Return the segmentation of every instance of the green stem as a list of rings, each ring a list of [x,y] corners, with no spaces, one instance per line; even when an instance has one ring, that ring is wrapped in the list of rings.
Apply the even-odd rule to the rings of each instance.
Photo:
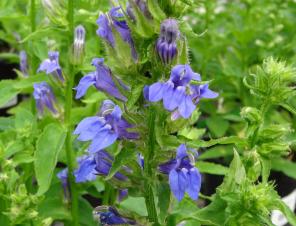
[[[150,222],[153,222],[153,225],[159,225],[158,220],[156,208],[154,199],[153,188],[153,176],[154,178],[153,171],[154,173],[153,168],[152,162],[154,157],[155,143],[155,125],[156,113],[153,107],[150,108],[150,109],[148,121],[148,132],[149,130],[148,139],[148,146],[147,150],[145,154],[145,163],[144,168],[145,178],[145,201],[148,213],[148,217]]]
[[[72,131],[73,129],[71,123],[71,115],[73,95],[73,90],[74,76],[75,74],[73,65],[69,64],[68,72],[66,80],[66,89],[65,112],[65,124],[67,128],[66,145],[66,153],[68,169],[69,181],[71,196],[71,207],[72,223],[71,225],[75,226],[79,226],[79,222],[78,215],[79,217],[78,208],[78,194],[73,173],[73,163],[75,158],[75,154],[72,147]],[[74,1],[70,0],[68,2],[68,15],[69,35],[68,33],[69,41],[69,46],[71,49],[73,39],[74,25]]]
[[[36,28],[36,4],[35,0],[31,0],[30,5],[30,19],[31,31],[32,33],[35,32]],[[34,75],[37,69],[37,59],[35,55],[33,54],[31,58],[31,73]],[[32,41],[30,41],[29,44],[29,48],[32,49]]]

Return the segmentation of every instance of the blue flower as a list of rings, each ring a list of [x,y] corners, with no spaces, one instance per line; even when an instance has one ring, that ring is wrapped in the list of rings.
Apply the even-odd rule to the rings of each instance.
[[[169,111],[173,112],[172,117],[173,121],[181,116],[184,118],[189,118],[195,109],[197,104],[201,98],[214,98],[218,96],[218,94],[208,89],[208,84],[202,85],[193,85],[189,83],[193,80],[200,81],[200,75],[192,71],[191,67],[188,65],[177,65],[172,68],[170,79],[166,82],[157,82],[151,85],[144,88],[144,96],[147,100],[151,102],[155,102],[163,100],[163,104],[165,109]]]
[[[42,116],[44,113],[44,109],[45,107],[49,109],[54,115],[57,115],[58,113],[55,106],[56,100],[51,88],[46,82],[41,82],[39,83],[34,83],[34,86],[33,84],[34,89],[33,96],[36,102],[37,109],[40,116]]]
[[[74,35],[75,34],[74,38],[73,49],[73,62],[74,64],[78,64],[82,63],[84,55],[85,43],[85,36],[86,32],[84,27],[82,25],[78,25],[75,29]]]
[[[177,53],[177,46],[176,41],[179,36],[179,32],[178,25],[177,21],[174,19],[167,19],[162,22],[160,30],[160,35],[157,41],[156,45],[156,49],[159,56],[163,63],[167,64],[171,63],[174,58],[176,57]]]
[[[49,58],[44,60],[40,65],[37,71],[38,72],[43,71],[47,73],[45,74],[52,74],[55,79],[63,83],[64,81],[64,77],[63,77],[61,68],[59,64],[59,53],[54,51],[50,51],[49,50],[48,55]]]
[[[197,158],[197,152],[194,150],[188,150],[184,144],[181,144],[178,148],[176,158],[169,161],[163,164],[159,165],[159,171],[165,174],[169,174],[169,182],[171,190],[174,195],[178,201],[182,200],[186,191],[191,198],[192,199],[197,201],[199,193],[201,186],[201,175],[196,167],[194,167],[195,161],[196,156]]]
[[[127,129],[133,127],[133,126],[126,121],[122,116],[122,112],[119,106],[115,105],[111,100],[105,100],[102,105],[99,116],[88,117],[82,120],[75,129],[74,134],[79,135],[77,139],[81,141],[92,141],[88,149],[90,153],[94,153],[99,151],[109,146],[114,143],[118,139],[135,139],[139,137],[137,133],[128,132]]]
[[[57,176],[60,180],[61,181],[64,192],[64,195],[66,199],[70,199],[70,195],[68,185],[68,169],[66,168],[62,170],[57,174]]]
[[[107,176],[108,175],[113,163],[114,159],[109,153],[104,150],[101,150],[95,154],[85,155],[82,156],[77,159],[78,163],[78,167],[74,172],[75,179],[77,183],[92,181],[96,179],[97,175]],[[115,173],[114,178],[115,178],[122,181],[127,180],[126,176],[119,172]]]
[[[120,202],[128,196],[128,189],[119,189],[117,200],[119,202]]]
[[[100,207],[96,207],[94,211],[94,215],[99,221],[102,225],[122,225],[126,224],[131,225],[135,225],[136,223],[136,222],[127,218],[121,216],[115,208],[106,206],[98,206]]]
[[[19,55],[20,63],[20,70],[26,78],[27,76],[28,78],[28,68],[27,59],[27,55],[25,51],[20,51]]]
[[[92,65],[96,67],[96,71],[90,73],[83,77],[80,81],[78,85],[75,89],[77,92],[75,98],[78,99],[85,95],[86,92],[88,88],[92,85],[93,85],[99,90],[105,92],[114,97],[120,100],[127,101],[126,97],[121,94],[117,88],[112,78],[112,73],[110,69],[105,65],[104,64],[104,59],[102,58],[94,58],[92,61]]]
[[[116,29],[116,30],[120,35],[123,41],[127,42],[130,45],[131,49],[131,53],[134,59],[137,59],[137,54],[135,49],[134,44],[129,27],[124,19],[124,15],[118,11],[121,10],[121,7],[114,7],[109,11],[108,15],[104,14],[100,15],[97,21],[97,23],[99,27],[97,31],[97,35],[104,39],[114,48],[116,44],[114,36],[112,32],[112,27]]]

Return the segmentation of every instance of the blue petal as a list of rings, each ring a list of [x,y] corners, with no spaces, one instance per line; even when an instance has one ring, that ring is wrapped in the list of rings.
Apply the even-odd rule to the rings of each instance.
[[[164,106],[167,110],[172,111],[181,104],[181,102],[185,95],[185,87],[181,86],[180,86],[175,89],[174,89],[171,87],[164,91],[163,100]]]
[[[181,201],[184,196],[187,185],[187,174],[186,176],[187,171],[186,169],[182,169],[181,171],[172,170],[169,175],[169,181],[171,190],[174,195],[177,199],[179,201]]]
[[[85,141],[92,140],[104,125],[104,121],[101,117],[95,116],[91,117],[88,117],[82,120],[78,125],[73,133],[74,134],[79,134],[79,136],[77,139],[81,141]]]
[[[204,84],[206,85],[201,85],[200,88],[200,97],[207,98],[216,98],[219,94],[215,92],[214,92],[208,88],[208,84]]]
[[[194,105],[190,96],[188,95],[186,95],[183,99],[178,109],[180,113],[183,118],[189,118],[194,110],[195,110],[196,106]]]
[[[162,99],[163,95],[163,89],[164,84],[160,82],[159,82],[152,84],[149,88],[149,101],[154,102],[156,102]]]
[[[118,137],[118,134],[115,133],[108,129],[104,129],[104,130],[99,131],[95,137],[94,137],[92,142],[89,148],[89,152],[92,153],[98,152],[99,151],[109,146],[115,142]]]
[[[178,159],[182,159],[187,156],[187,148],[185,144],[182,144],[178,147],[177,152],[177,157]]]
[[[95,82],[95,73],[93,72],[91,73],[90,73],[82,78],[79,83],[77,87],[73,88],[77,91],[75,98],[78,99],[85,95],[85,94],[87,90],[90,86],[95,84],[96,80]]]
[[[191,199],[196,200],[198,199],[198,196],[200,191],[201,185],[201,175],[197,169],[195,168],[191,168],[187,175],[188,175],[188,183],[186,191],[191,198]]]
[[[117,105],[115,105],[114,109],[111,114],[113,118],[118,120],[121,119],[122,113],[122,112],[119,106]]]
[[[94,157],[90,156],[81,156],[79,160],[79,165],[78,169],[74,171],[75,178],[77,183],[88,181],[91,181],[96,179],[95,171],[94,170],[96,166],[96,163]]]

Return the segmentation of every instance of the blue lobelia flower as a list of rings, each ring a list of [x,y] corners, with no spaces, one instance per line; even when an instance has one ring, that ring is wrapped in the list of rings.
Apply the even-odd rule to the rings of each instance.
[[[194,167],[195,163],[195,158],[197,157],[197,153],[195,150],[187,149],[185,145],[181,144],[178,148],[176,158],[169,161],[163,164],[159,165],[159,171],[165,174],[169,174],[169,182],[171,190],[174,195],[180,202],[183,198],[186,191],[191,198],[192,199],[197,201],[199,193],[201,186],[201,175],[196,167]]]
[[[181,116],[184,118],[189,118],[196,107],[196,104],[199,102],[200,98],[214,98],[219,95],[208,88],[208,84],[202,85],[198,85],[190,84],[191,80],[200,81],[200,75],[192,71],[191,67],[188,65],[177,65],[172,68],[170,79],[166,82],[157,82],[149,86],[144,87],[144,96],[147,100],[151,102],[155,102],[163,100],[163,104],[165,108],[170,111],[174,111],[172,115],[172,119],[175,120]]]
[[[46,82],[42,82],[38,83],[34,83],[33,88],[34,86],[34,89],[33,96],[36,102],[37,109],[40,117],[41,116],[44,114],[44,109],[45,107],[49,109],[55,116],[58,115],[58,111],[57,111],[55,106],[56,104],[56,100],[51,88]]]
[[[49,50],[48,55],[49,58],[44,60],[40,65],[37,71],[38,72],[43,71],[47,73],[45,74],[52,74],[55,79],[63,83],[64,81],[64,77],[63,77],[61,68],[59,64],[59,53],[55,51],[50,51]]]
[[[162,22],[160,30],[160,35],[157,41],[156,46],[157,53],[164,64],[168,64],[172,62],[172,60],[176,57],[177,53],[177,44],[176,42],[179,36],[179,32],[178,25],[177,21],[174,19],[167,19]]]
[[[81,141],[92,141],[88,149],[90,153],[94,153],[99,151],[109,146],[114,143],[118,139],[134,139],[138,138],[138,134],[126,131],[130,128],[134,127],[126,121],[122,116],[122,112],[119,106],[114,104],[111,100],[105,100],[102,105],[100,112],[98,116],[88,117],[82,120],[75,129],[74,134],[79,135],[77,139]]]
[[[107,13],[109,14],[101,14],[98,19],[97,23],[99,27],[97,31],[97,35],[104,39],[114,48],[116,44],[114,36],[112,32],[112,28],[116,28],[115,29],[120,35],[123,41],[127,42],[130,45],[131,49],[131,53],[134,59],[137,59],[137,54],[135,49],[134,44],[129,27],[124,19],[124,14],[120,13],[121,7],[114,7]]]
[[[98,218],[99,222],[103,225],[126,225],[124,224],[131,225],[135,225],[136,223],[136,222],[127,218],[121,216],[115,208],[108,206],[100,206],[95,208],[94,213],[93,213],[95,218]]]
[[[107,176],[112,166],[112,161],[113,163],[114,159],[109,153],[104,150],[100,150],[100,151],[94,154],[89,155],[85,155],[78,158],[78,167],[74,172],[75,178],[77,183],[85,182],[88,181],[92,181],[96,179],[97,175]],[[119,172],[115,173],[114,178],[115,178],[122,181],[127,180],[126,176]]]
[[[90,73],[83,77],[80,81],[78,85],[75,89],[77,92],[75,98],[78,99],[85,95],[86,92],[88,88],[92,85],[93,85],[99,90],[107,93],[116,98],[120,100],[126,101],[127,100],[125,96],[123,96],[117,88],[112,78],[112,73],[110,69],[110,68],[105,65],[104,64],[104,59],[102,58],[94,58],[92,61],[92,65],[96,67],[96,71]]]
[[[20,65],[20,70],[26,78],[27,76],[28,78],[28,68],[27,59],[27,55],[25,51],[20,51],[19,55]]]
[[[66,168],[62,170],[57,174],[57,176],[60,180],[61,181],[64,192],[64,195],[66,199],[70,199],[70,195],[68,185],[68,169]]]

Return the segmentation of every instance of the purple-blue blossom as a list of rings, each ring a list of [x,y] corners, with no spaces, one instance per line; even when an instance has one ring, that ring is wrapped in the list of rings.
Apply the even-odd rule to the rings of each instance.
[[[179,30],[177,21],[174,19],[167,19],[162,22],[160,30],[160,34],[158,39],[156,43],[156,49],[158,54],[160,58],[164,64],[168,64],[171,63],[176,56],[178,51],[177,50],[177,45],[176,41],[179,36]]]
[[[180,117],[189,118],[195,109],[197,104],[201,98],[216,98],[218,95],[218,93],[212,91],[208,88],[208,84],[201,85],[191,84],[191,80],[200,81],[200,74],[194,72],[189,65],[177,65],[172,68],[170,77],[168,81],[164,82],[157,82],[149,86],[144,87],[144,96],[148,101],[153,102],[157,102],[163,99],[163,104],[164,108],[173,113],[171,118],[174,120]]]
[[[177,150],[176,158],[172,159],[169,161],[160,165],[159,166],[159,171],[165,174],[169,174],[169,180],[170,188],[172,192],[179,202],[182,200],[186,191],[192,200],[197,200],[199,193],[201,186],[201,175],[198,170],[195,166],[195,158],[197,158],[197,153],[195,150],[189,149],[182,143]]]
[[[45,59],[40,65],[37,71],[38,72],[43,71],[47,74],[51,74],[57,81],[64,82],[64,79],[61,68],[59,64],[59,52],[55,51],[49,51],[48,54],[48,59]]]
[[[75,98],[78,99],[85,95],[86,92],[88,88],[92,85],[93,85],[99,90],[105,92],[114,97],[120,100],[125,101],[128,99],[120,93],[113,80],[113,76],[111,71],[109,67],[107,67],[104,63],[104,59],[102,58],[94,58],[92,61],[92,65],[96,67],[96,70],[82,77],[79,83],[75,88],[76,92],[76,94]]]
[[[109,146],[114,143],[118,139],[137,139],[139,134],[132,132],[128,132],[127,129],[134,127],[126,121],[122,116],[122,112],[119,106],[114,104],[111,100],[105,100],[102,105],[98,116],[88,117],[82,120],[75,129],[74,134],[79,135],[77,139],[81,141],[92,141],[88,149],[90,153],[94,153],[99,151]]]
[[[50,86],[45,82],[41,82],[39,83],[34,83],[33,88],[34,86],[34,89],[33,96],[36,102],[37,109],[40,116],[42,116],[44,113],[45,108],[46,108],[51,111],[55,116],[56,114],[57,116],[58,112],[56,108],[56,100],[52,90]]]
[[[126,21],[124,19],[124,15],[120,12],[121,8],[122,7],[114,7],[107,13],[109,14],[101,14],[98,19],[97,23],[99,27],[97,31],[97,35],[104,39],[107,43],[108,42],[114,49],[116,45],[114,35],[112,31],[112,27],[113,28],[118,32],[121,37],[123,41],[127,42],[130,46],[131,49],[131,53],[134,59],[137,59],[137,55],[131,33]]]
[[[84,54],[85,44],[85,36],[86,32],[84,27],[82,25],[78,25],[75,29],[74,35],[73,52],[73,63],[76,64],[82,63]]]
[[[121,216],[115,208],[108,206],[98,206],[100,207],[96,207],[94,211],[94,215],[99,221],[102,225],[135,225],[136,223],[136,222],[127,218]]]
[[[64,196],[66,199],[70,199],[70,195],[68,185],[68,169],[66,168],[62,170],[57,174],[57,176],[60,180],[64,191]]]
[[[20,70],[26,78],[27,76],[28,78],[28,66],[27,59],[27,55],[25,51],[20,51],[19,55],[20,65]]]
[[[77,159],[78,163],[78,167],[74,172],[75,179],[77,183],[85,182],[88,181],[92,181],[96,179],[97,175],[107,176],[108,175],[113,163],[114,159],[108,152],[104,150],[101,150],[95,154],[85,155],[82,156]],[[118,172],[114,174],[114,178],[115,178],[122,181],[127,180],[126,176],[119,172]]]

